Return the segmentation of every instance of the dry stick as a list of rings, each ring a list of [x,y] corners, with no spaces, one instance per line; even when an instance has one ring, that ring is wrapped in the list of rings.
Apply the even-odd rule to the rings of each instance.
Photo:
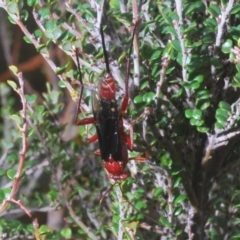
[[[168,67],[170,60],[170,58],[166,58],[164,57],[160,60],[162,60],[162,67],[160,71],[160,78],[156,86],[155,102],[156,106],[157,105],[159,96],[161,91],[161,88],[163,84],[165,77],[165,73]]]
[[[187,53],[186,51],[184,39],[185,39],[183,33],[182,35],[181,26],[183,25],[183,21],[182,12],[183,11],[182,6],[182,0],[175,0],[177,14],[179,18],[179,22],[178,23],[175,19],[173,22],[173,25],[177,33],[178,39],[180,43],[182,54],[182,74],[183,82],[187,82],[188,81],[187,76],[187,70],[186,66],[187,58]],[[186,101],[189,107],[194,108],[195,108],[195,106],[193,102],[189,100],[191,93],[187,88],[186,91],[187,97]]]
[[[11,202],[18,205],[32,220],[32,222],[34,229],[35,236],[37,240],[40,239],[38,233],[38,223],[37,219],[34,219],[32,215],[28,209],[18,200],[18,201],[14,199],[15,196],[17,192],[19,186],[21,174],[24,166],[26,153],[27,152],[28,144],[27,135],[28,125],[26,111],[27,107],[27,103],[25,98],[24,95],[24,82],[22,77],[22,73],[18,73],[17,76],[19,81],[20,89],[16,90],[20,97],[22,104],[22,110],[20,114],[23,120],[23,125],[21,129],[20,129],[22,133],[22,148],[19,155],[19,162],[17,172],[14,179],[13,184],[13,188],[12,186],[11,192],[4,202],[2,204],[0,208],[0,213],[2,213],[8,206],[9,202]]]
[[[140,75],[139,58],[139,44],[138,39],[137,30],[136,28],[136,33],[134,34],[133,47],[133,56],[134,70],[134,74],[133,78],[134,86],[137,87],[139,86],[140,79]],[[138,4],[136,0],[133,0],[132,2],[133,16],[133,20],[134,24],[138,23],[140,21],[139,19],[139,15]]]

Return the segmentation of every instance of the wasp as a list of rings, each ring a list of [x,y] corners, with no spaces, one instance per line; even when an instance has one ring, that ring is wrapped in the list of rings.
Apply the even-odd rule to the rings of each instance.
[[[129,82],[131,61],[130,56],[132,51],[134,35],[136,34],[136,30],[138,25],[138,21],[136,21],[133,26],[132,35],[127,62],[127,71],[125,83],[125,92],[119,108],[116,99],[116,84],[110,69],[103,31],[103,25],[100,26],[100,32],[106,68],[106,76],[100,81],[97,96],[94,96],[93,103],[93,117],[87,118],[80,120],[78,118],[83,90],[82,75],[78,56],[77,58],[77,62],[80,75],[80,89],[76,115],[75,118],[75,124],[78,125],[94,124],[96,128],[96,134],[88,140],[89,143],[98,140],[99,144],[99,151],[98,152],[101,156],[104,168],[106,169],[109,179],[118,180],[125,180],[128,176],[125,170],[127,164],[129,160],[128,150],[133,148],[132,140],[129,135],[124,132],[123,119],[128,107],[129,97]]]

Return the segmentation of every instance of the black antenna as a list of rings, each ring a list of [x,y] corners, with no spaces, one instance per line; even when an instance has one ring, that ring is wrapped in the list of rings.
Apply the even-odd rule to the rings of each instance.
[[[100,32],[102,43],[104,56],[105,60],[106,68],[107,73],[111,73],[109,66],[109,63],[107,54],[105,42],[104,37],[103,29],[103,25],[101,23],[100,28]]]

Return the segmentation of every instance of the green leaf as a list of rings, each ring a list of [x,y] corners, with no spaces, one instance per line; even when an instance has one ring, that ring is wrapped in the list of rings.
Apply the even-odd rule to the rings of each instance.
[[[29,16],[28,12],[26,10],[22,10],[21,13],[21,18],[23,21],[27,21]]]
[[[235,4],[230,13],[231,14],[235,14],[240,13],[240,4]]]
[[[183,93],[183,89],[182,88],[178,89],[178,90],[175,94],[171,96],[171,99],[179,98]]]
[[[160,218],[160,222],[161,222],[163,226],[167,227],[171,227],[171,224],[166,217],[161,216]]]
[[[161,55],[162,51],[160,50],[156,50],[156,52],[155,50],[149,60],[151,61],[159,59]]]
[[[50,228],[49,227],[45,225],[41,225],[39,229],[39,233],[40,235],[44,235],[50,232]]]
[[[61,230],[61,236],[68,239],[72,237],[72,232],[70,228],[65,228]]]
[[[212,16],[216,18],[220,15],[221,11],[218,5],[216,4],[211,4],[207,10]]]
[[[156,93],[150,92],[146,93],[143,95],[143,101],[147,103],[145,104],[149,104],[154,100],[155,94]]]
[[[62,81],[58,81],[58,86],[61,88],[66,88],[66,86],[64,82]]]
[[[11,188],[4,188],[6,189],[2,189],[4,193],[5,197],[4,196],[5,199],[8,198],[11,193]]]
[[[223,129],[223,128],[225,124],[218,122],[215,123],[215,128],[219,129]]]
[[[7,4],[7,9],[9,13],[18,15],[19,10],[18,12],[18,6],[17,2],[12,1]]]
[[[178,40],[174,40],[172,41],[173,47],[177,52],[181,52],[181,48],[180,41]]]
[[[14,180],[15,176],[17,171],[14,169],[10,169],[7,171],[7,175],[10,180]]]
[[[224,101],[220,101],[219,103],[219,107],[227,111],[227,112],[231,113],[231,107],[228,103]]]
[[[7,82],[13,89],[14,90],[16,91],[17,89],[17,85],[14,81],[8,80],[7,81]]]
[[[41,38],[42,36],[42,32],[38,29],[34,31],[34,36],[37,38]]]
[[[178,188],[179,185],[182,179],[181,177],[178,177],[174,183],[173,186],[173,188]]]
[[[141,210],[146,208],[146,203],[144,201],[140,200],[141,201],[137,201],[134,205],[134,208],[138,209],[136,210]]]
[[[197,127],[197,130],[200,132],[205,133],[209,132],[210,129],[206,127]]]
[[[157,198],[158,197],[163,193],[163,189],[160,187],[158,187],[154,189],[153,197]]]
[[[52,33],[53,33],[54,38],[56,39],[60,38],[62,34],[62,30],[59,28],[55,28]]]
[[[186,195],[179,195],[174,201],[174,205],[176,205],[182,202],[186,199]]]
[[[33,7],[35,7],[37,5],[38,1],[39,0],[27,0],[27,2],[28,6]]]
[[[57,69],[55,72],[57,75],[60,74],[64,73],[67,68],[69,67],[70,63],[69,61],[67,64],[66,64],[62,67]]]
[[[8,20],[11,22],[9,23],[16,24],[16,20],[14,19],[10,16],[8,16]]]
[[[201,119],[202,115],[202,111],[198,109],[195,109],[192,114],[192,117],[196,119]]]
[[[22,121],[21,117],[19,115],[13,114],[14,115],[10,115],[10,117],[13,121],[14,119],[14,121],[19,127],[21,125]]]
[[[190,89],[198,89],[200,87],[200,83],[197,81],[195,80],[191,82],[188,86]]]
[[[8,69],[10,69],[16,76],[18,72],[18,68],[16,66],[12,65],[8,67],[10,68]]]
[[[25,98],[28,103],[31,104],[35,103],[37,99],[37,95],[35,94],[31,94],[33,95],[25,95]]]
[[[227,39],[222,45],[221,49],[223,53],[230,53],[231,51],[231,50],[233,43],[231,39]]]
[[[238,72],[233,78],[232,86],[235,87],[240,87],[240,73]]]
[[[23,37],[23,38],[26,43],[32,44],[32,41],[26,36]]]
[[[188,118],[192,118],[193,112],[195,110],[191,109],[186,109],[185,112],[185,116]]]

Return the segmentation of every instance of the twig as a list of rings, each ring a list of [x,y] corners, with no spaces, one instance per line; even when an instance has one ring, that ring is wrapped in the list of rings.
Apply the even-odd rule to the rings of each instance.
[[[133,48],[133,53],[134,73],[133,82],[135,87],[137,87],[139,86],[140,76],[139,59],[139,46],[137,30],[136,31],[135,35],[134,33]],[[133,0],[132,3],[133,19],[133,23],[137,25],[140,20],[139,17],[138,4],[136,0]]]
[[[170,61],[170,59],[165,57],[164,57],[160,60],[162,60],[162,67],[160,71],[160,78],[156,86],[155,102],[156,106],[157,105],[159,96],[161,91],[161,88],[163,84],[165,77],[165,73],[167,69],[168,65]]]
[[[228,17],[230,12],[232,9],[234,5],[234,0],[229,0],[228,3],[227,7],[221,11],[220,21],[218,25],[217,34],[215,43],[215,47],[219,47],[221,43],[221,40],[224,32],[223,29],[224,25],[226,25],[228,21]]]
[[[32,219],[32,223],[34,228],[34,233],[37,240],[40,240],[38,230],[39,225],[37,219],[34,219],[31,213],[20,201],[21,200],[15,200],[14,198],[17,192],[19,185],[21,176],[25,161],[25,158],[28,146],[27,134],[28,126],[26,111],[27,109],[27,104],[26,100],[24,96],[24,83],[22,75],[22,73],[18,73],[17,75],[19,82],[20,88],[16,90],[20,97],[22,104],[22,109],[20,113],[21,116],[23,120],[23,125],[21,129],[20,129],[22,133],[22,148],[19,154],[19,162],[17,172],[14,178],[13,185],[11,191],[11,192],[7,198],[3,202],[0,207],[0,213],[2,213],[8,206],[9,202],[11,202],[17,205],[27,214],[30,219]]]
[[[182,56],[182,77],[184,82],[186,82],[188,81],[187,76],[187,70],[186,66],[187,56],[187,52],[185,46],[184,40],[184,36],[181,31],[181,26],[183,25],[182,8],[182,0],[175,0],[176,6],[176,10],[179,18],[179,22],[178,23],[175,19],[173,22],[173,25],[177,33],[181,48]],[[194,103],[191,101],[189,99],[191,95],[191,92],[187,89],[185,89],[187,96],[187,97],[186,101],[189,106],[189,107],[194,108]]]

